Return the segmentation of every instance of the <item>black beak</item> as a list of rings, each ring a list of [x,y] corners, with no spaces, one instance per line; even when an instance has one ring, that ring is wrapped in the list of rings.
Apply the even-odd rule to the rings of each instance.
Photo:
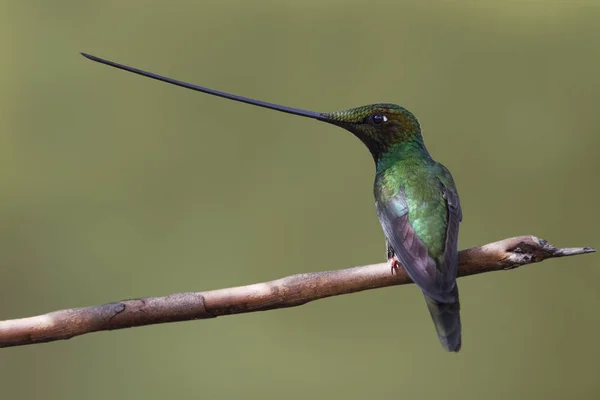
[[[327,118],[325,114],[321,113],[284,106],[276,104],[253,99],[215,90],[173,79],[135,68],[120,64],[85,53],[80,53],[85,57],[93,61],[140,75],[153,79],[197,91],[224,98],[261,107],[295,115],[311,118],[326,122],[334,122]]]

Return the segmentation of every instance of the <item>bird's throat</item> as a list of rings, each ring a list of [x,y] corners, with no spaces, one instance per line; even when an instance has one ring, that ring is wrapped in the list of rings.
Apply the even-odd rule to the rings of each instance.
[[[425,146],[421,137],[416,137],[412,139],[400,142],[392,143],[382,148],[380,152],[376,154],[372,153],[376,166],[376,170],[378,173],[387,169],[401,161],[406,161],[410,160],[418,162],[420,161],[427,162],[432,160],[430,155]]]

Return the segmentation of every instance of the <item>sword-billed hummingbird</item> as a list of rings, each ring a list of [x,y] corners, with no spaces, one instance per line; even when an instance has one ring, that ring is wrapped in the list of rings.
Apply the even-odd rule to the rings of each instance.
[[[393,272],[401,264],[411,278],[423,292],[441,344],[448,351],[459,352],[461,345],[461,331],[460,310],[457,284],[458,252],[457,243],[459,226],[462,216],[459,199],[454,181],[449,171],[441,164],[432,159],[424,144],[419,123],[414,115],[404,108],[394,104],[375,104],[337,112],[320,113],[283,106],[218,91],[165,77],[82,53],[88,59],[164,82],[213,95],[291,114],[308,117],[342,127],[351,132],[367,146],[375,162],[376,168],[374,191],[377,214],[386,238],[387,254]]]

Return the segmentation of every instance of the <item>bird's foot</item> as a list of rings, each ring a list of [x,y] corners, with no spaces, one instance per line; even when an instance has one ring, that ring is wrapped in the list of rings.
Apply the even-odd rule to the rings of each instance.
[[[401,264],[394,254],[394,256],[393,257],[388,259],[388,261],[390,264],[391,271],[392,275],[400,273],[399,272]]]

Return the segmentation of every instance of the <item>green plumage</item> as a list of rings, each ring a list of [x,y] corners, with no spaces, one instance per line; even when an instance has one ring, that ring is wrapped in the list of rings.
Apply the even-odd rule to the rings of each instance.
[[[425,154],[417,150],[407,149],[405,145],[404,149],[395,149],[394,156],[398,157],[397,161],[378,173],[375,185],[375,191],[379,193],[380,201],[385,202],[402,191],[407,202],[409,221],[420,240],[424,242],[431,257],[437,259],[444,255],[445,247],[445,241],[447,225],[447,208],[439,183],[438,164]]]

